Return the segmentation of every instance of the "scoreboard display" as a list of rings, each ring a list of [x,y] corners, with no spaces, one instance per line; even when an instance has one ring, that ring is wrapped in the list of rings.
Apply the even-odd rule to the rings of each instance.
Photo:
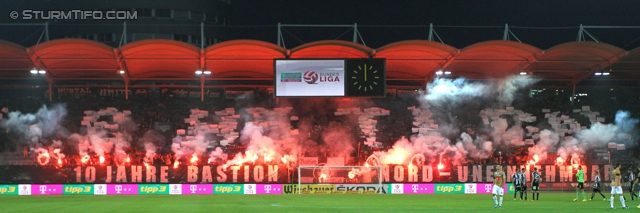
[[[386,93],[386,66],[385,59],[274,59],[274,91],[275,97],[385,97]]]

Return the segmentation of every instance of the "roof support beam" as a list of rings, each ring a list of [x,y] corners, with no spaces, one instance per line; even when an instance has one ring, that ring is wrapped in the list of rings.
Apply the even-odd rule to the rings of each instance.
[[[44,75],[44,76],[46,80],[49,84],[53,84],[54,83],[54,79],[52,74],[49,72],[44,64],[37,55],[32,49],[27,49],[27,53],[29,56],[33,64],[36,66],[35,69],[40,70],[45,70],[46,72]]]
[[[199,56],[200,64],[200,69],[203,73],[200,74],[200,78],[201,94],[201,101],[204,102],[204,94],[205,76],[206,74],[203,72],[206,70],[205,61],[205,54],[204,49],[201,49],[200,52],[200,58]]]
[[[118,65],[119,69],[117,72],[122,75],[125,86],[125,100],[128,100],[129,95],[129,91],[128,89],[130,81],[130,75],[129,71],[126,66],[126,65],[122,59],[123,58],[120,51],[118,49],[114,49],[113,51],[114,53],[114,57]],[[119,72],[124,71],[124,73],[121,73]]]

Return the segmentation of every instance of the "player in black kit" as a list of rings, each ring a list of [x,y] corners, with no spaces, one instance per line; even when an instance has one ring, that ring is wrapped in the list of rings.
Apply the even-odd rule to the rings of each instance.
[[[591,200],[592,200],[596,193],[598,193],[603,197],[603,201],[606,201],[606,197],[605,196],[601,191],[600,186],[601,188],[601,183],[600,185],[601,180],[599,175],[599,171],[595,171],[595,174],[593,186],[593,190],[590,201]]]
[[[538,200],[539,198],[539,186],[541,179],[540,173],[539,173],[537,168],[534,168],[534,172],[532,172],[532,177],[531,175],[532,181],[532,201]]]

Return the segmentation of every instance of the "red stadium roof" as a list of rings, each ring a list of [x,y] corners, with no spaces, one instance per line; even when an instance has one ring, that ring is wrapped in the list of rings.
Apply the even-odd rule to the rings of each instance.
[[[215,78],[219,77],[226,78],[232,77],[251,78],[273,78],[273,58],[285,58],[288,52],[286,49],[271,43],[253,40],[234,40],[217,44],[209,47],[204,50],[205,69],[212,72],[211,78]]]
[[[103,79],[107,80],[122,79],[118,72],[125,69],[127,80],[179,79],[199,79],[194,73],[197,69],[208,70],[213,73],[205,78],[209,80],[269,80],[273,78],[273,59],[284,58],[386,58],[388,81],[396,80],[424,82],[434,77],[434,73],[439,70],[451,71],[453,77],[465,77],[473,79],[492,79],[517,74],[524,71],[548,80],[556,80],[575,83],[593,77],[594,72],[612,69],[612,75],[607,79],[618,80],[640,80],[640,48],[627,52],[620,48],[603,43],[589,42],[569,42],[544,50],[523,43],[499,40],[476,43],[460,50],[444,44],[422,40],[411,40],[396,42],[374,49],[355,43],[336,40],[319,41],[306,44],[288,50],[271,43],[253,40],[236,40],[219,43],[203,49],[182,42],[170,40],[146,40],[130,43],[119,48],[113,48],[97,42],[79,39],[58,39],[27,48],[5,41],[0,41],[0,79],[13,79],[30,78],[29,71],[34,68],[47,70],[49,79]]]
[[[301,45],[292,49],[289,58],[370,58],[374,50],[361,44],[338,40],[326,40],[322,41],[313,42]]]
[[[116,71],[118,67],[115,60],[113,48],[103,44],[92,41],[81,39],[64,39],[60,40],[54,40],[37,45],[27,49],[27,53],[30,55],[33,62],[33,67],[40,69],[46,69],[53,78],[101,77],[117,77]]]
[[[167,77],[193,77],[195,70],[199,69],[200,53],[200,49],[192,45],[186,43],[170,40],[143,40],[128,44],[116,50],[119,54],[124,65],[123,69],[126,70],[131,78]]]
[[[399,78],[412,79],[423,79],[431,76],[435,70],[441,69],[447,66],[448,64],[459,51],[453,47],[440,43],[422,40],[409,40],[407,41],[402,41],[389,44],[378,49],[374,56],[376,58],[386,58],[387,74],[387,79]]]
[[[13,77],[28,76],[29,72],[34,66],[32,61],[30,57],[25,48],[21,46],[10,42],[4,41],[0,41],[0,77]]]

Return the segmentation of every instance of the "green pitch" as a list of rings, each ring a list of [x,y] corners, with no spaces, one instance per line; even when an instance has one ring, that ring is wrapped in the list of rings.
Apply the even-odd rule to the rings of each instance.
[[[0,212],[80,212],[84,213],[105,212],[244,212],[301,212],[305,213],[326,212],[362,212],[366,213],[383,212],[472,212],[541,212],[545,213],[560,212],[586,212],[623,211],[617,197],[615,204],[616,210],[609,209],[609,202],[604,200],[597,194],[597,200],[585,202],[572,202],[576,193],[541,193],[539,201],[514,201],[512,194],[506,195],[501,209],[493,209],[494,203],[490,195],[369,195],[347,194],[317,195],[159,195],[137,196],[88,196],[84,195],[64,196],[6,196],[0,197]],[[634,212],[639,201],[631,201],[626,203]]]

